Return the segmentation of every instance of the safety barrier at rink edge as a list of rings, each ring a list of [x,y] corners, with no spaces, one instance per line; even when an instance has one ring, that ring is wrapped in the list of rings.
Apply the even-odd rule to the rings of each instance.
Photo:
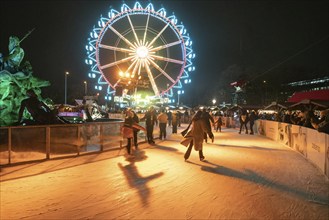
[[[110,122],[96,122],[80,124],[51,125],[37,126],[0,127],[0,165],[20,163],[30,161],[43,160],[68,156],[76,156],[82,154],[93,152],[117,149],[121,149],[124,144],[126,144],[126,139],[123,139],[120,130],[123,122],[120,121]],[[141,130],[138,134],[138,142],[145,141],[145,134]]]
[[[300,153],[311,162],[315,165],[329,178],[329,135],[324,133],[318,132],[317,130],[300,126],[284,123],[272,121],[264,120],[256,120],[254,130],[260,135],[265,136],[290,148]]]

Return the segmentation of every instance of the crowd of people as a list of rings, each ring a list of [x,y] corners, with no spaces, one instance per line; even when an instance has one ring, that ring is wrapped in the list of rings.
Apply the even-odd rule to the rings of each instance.
[[[288,110],[275,112],[271,114],[262,113],[257,116],[261,119],[268,120],[269,120],[286,123],[302,126],[309,128],[315,129],[321,132],[329,134],[329,109],[325,109],[327,110],[319,110],[321,111],[315,110],[294,111]]]
[[[187,160],[191,154],[192,148],[199,152],[199,157],[202,162],[205,158],[202,150],[203,146],[203,142],[207,143],[209,137],[214,143],[214,136],[212,132],[212,126],[216,132],[221,132],[221,127],[223,124],[223,115],[220,113],[213,114],[205,108],[181,112],[162,109],[157,113],[154,107],[150,107],[140,119],[133,109],[126,109],[124,121],[121,132],[124,138],[128,138],[126,148],[129,156],[132,152],[131,146],[134,145],[136,150],[138,147],[137,137],[140,130],[145,131],[148,144],[155,144],[153,132],[155,126],[159,126],[160,133],[159,138],[161,140],[167,138],[167,128],[171,126],[172,134],[177,134],[177,127],[181,127],[181,123],[189,123],[188,127],[182,132],[183,138],[181,144],[188,147],[183,159]],[[239,134],[244,130],[245,134],[254,135],[253,127],[256,120],[261,119],[270,120],[298,125],[316,129],[320,132],[329,133],[329,110],[315,111],[308,110],[306,111],[291,111],[289,110],[276,112],[272,114],[268,114],[263,112],[250,111],[243,109],[239,109],[239,116],[240,127]],[[39,100],[37,96],[33,90],[28,90],[26,93],[28,97],[21,102],[17,124],[21,124],[23,120],[23,113],[26,108],[32,117],[29,121],[24,120],[26,124],[62,124],[67,122],[54,114],[46,104]],[[139,125],[139,121],[145,121],[145,128]],[[92,120],[90,115],[88,120]]]
[[[199,157],[201,161],[205,160],[205,156],[203,154],[203,142],[207,143],[209,138],[214,143],[214,135],[212,131],[212,125],[216,125],[221,126],[221,116],[215,121],[211,114],[205,109],[200,109],[195,112],[192,112],[192,117],[189,117],[191,113],[183,114],[183,119],[178,112],[172,112],[169,110],[161,109],[158,114],[154,108],[155,107],[150,107],[145,113],[143,117],[139,119],[137,115],[133,110],[129,108],[125,110],[125,116],[124,123],[121,130],[123,137],[127,139],[127,143],[126,147],[128,156],[132,155],[132,144],[133,142],[136,150],[138,145],[137,140],[137,133],[141,130],[146,131],[146,139],[149,144],[155,144],[153,133],[155,126],[158,126],[160,131],[159,138],[161,140],[166,139],[168,126],[172,128],[172,133],[177,135],[177,127],[180,126],[179,120],[190,124],[188,126],[182,133],[183,137],[181,144],[187,147],[186,153],[184,155],[184,159],[187,160],[190,156],[193,147],[199,153]],[[145,128],[139,125],[139,121],[145,121]],[[217,126],[216,130],[218,130]]]

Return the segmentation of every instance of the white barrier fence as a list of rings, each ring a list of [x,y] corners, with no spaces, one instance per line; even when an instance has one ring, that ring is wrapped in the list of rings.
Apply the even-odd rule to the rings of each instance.
[[[273,121],[263,120],[256,120],[253,129],[255,134],[258,134],[264,136],[280,143],[300,153],[311,162],[315,165],[329,178],[329,134],[321,133],[314,129],[308,128],[301,126],[290,124]],[[234,128],[239,128],[240,124],[237,118],[227,117],[223,117],[223,127]],[[217,120],[217,117],[214,118]],[[248,128],[249,130],[249,123]]]
[[[262,120],[257,120],[255,124],[254,131],[261,135],[283,144],[288,147],[300,153],[311,162],[315,165],[329,178],[329,134],[321,133],[314,129],[304,127],[290,124],[272,121]]]

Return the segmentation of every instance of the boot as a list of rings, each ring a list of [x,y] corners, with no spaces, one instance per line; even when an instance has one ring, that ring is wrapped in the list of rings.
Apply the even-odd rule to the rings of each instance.
[[[199,154],[200,161],[204,161],[205,159],[205,158],[203,154],[202,149],[201,151],[200,149]]]
[[[192,147],[193,147],[193,143],[189,143],[191,144],[189,145],[187,150],[185,154],[184,153],[184,157],[185,161],[188,159],[191,153]]]

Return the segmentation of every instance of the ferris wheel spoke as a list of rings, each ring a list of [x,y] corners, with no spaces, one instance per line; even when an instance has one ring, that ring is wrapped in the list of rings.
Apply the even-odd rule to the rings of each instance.
[[[159,92],[154,79],[151,71],[148,64],[145,62],[145,65],[146,71],[148,75],[148,77],[151,83],[152,88],[156,96],[159,95]]]
[[[145,45],[145,41],[148,27],[149,20],[150,14],[148,14],[146,25],[143,39],[143,45]]]
[[[113,66],[116,65],[126,62],[127,62],[133,59],[134,57],[135,56],[132,56],[125,58],[121,60],[119,60],[115,62],[111,63],[101,66],[100,65],[100,69],[102,69],[102,70]]]
[[[127,14],[127,17],[129,22],[134,35],[136,40],[137,44],[139,44],[139,41],[134,27],[131,21],[129,14]]]
[[[158,34],[149,44],[149,46],[153,46],[152,45],[156,40],[165,30],[169,25],[169,21],[167,24]]]
[[[120,79],[113,85],[114,89],[121,81],[121,79]]]
[[[151,55],[149,56],[155,59],[169,62],[174,63],[180,64],[184,64],[184,61],[174,59],[170,58],[163,57],[155,55]]]
[[[150,49],[150,52],[155,52],[160,50],[166,48],[180,44],[181,44],[181,43],[180,39],[179,41],[177,41],[167,44],[157,47]]]
[[[129,72],[132,67],[134,66],[134,70],[135,69],[137,64],[135,63],[139,60],[137,59],[135,59],[131,65],[129,65],[128,69],[125,71]],[[133,74],[131,75],[134,75],[134,71]]]
[[[129,45],[134,48],[136,48],[135,45],[134,45],[127,39],[115,29],[111,26],[108,27],[123,40]]]
[[[120,48],[107,45],[101,44],[98,45],[100,49],[101,48],[117,51],[131,53],[133,52],[133,50],[124,48]]]
[[[173,83],[175,83],[175,80],[170,76],[160,67],[151,59],[148,59],[149,62],[157,69],[165,76]]]
[[[138,67],[140,66],[140,60],[138,59],[136,59],[136,63],[137,62],[134,67],[133,70],[132,75],[135,75],[136,72]]]
[[[141,61],[140,63],[139,61],[138,74],[140,76],[142,65]]]

